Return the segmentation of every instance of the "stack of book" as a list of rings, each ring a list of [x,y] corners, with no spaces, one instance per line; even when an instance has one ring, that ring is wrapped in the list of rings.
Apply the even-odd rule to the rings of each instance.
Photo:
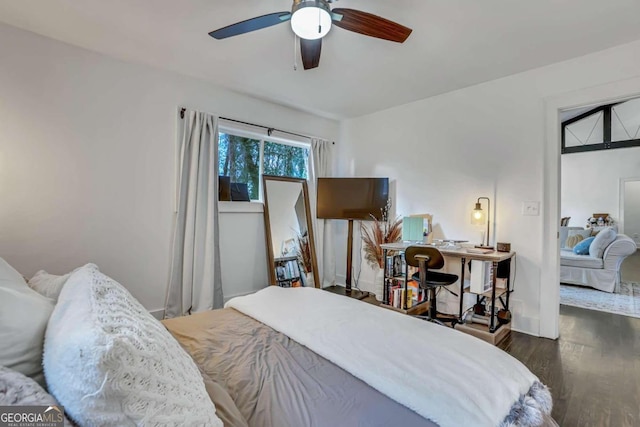
[[[418,283],[412,280],[408,282],[405,291],[404,282],[400,280],[391,279],[389,286],[388,302],[390,306],[397,308],[405,308],[403,301],[406,301],[406,308],[408,309],[419,303],[423,302],[427,296],[423,289],[419,288]]]

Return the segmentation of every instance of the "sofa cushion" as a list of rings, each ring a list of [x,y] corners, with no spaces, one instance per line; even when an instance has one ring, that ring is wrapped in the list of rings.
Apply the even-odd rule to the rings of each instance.
[[[613,228],[608,227],[598,232],[589,248],[589,254],[595,257],[602,258],[605,250],[616,238],[617,234]]]
[[[588,255],[589,253],[589,249],[591,244],[595,238],[594,237],[590,237],[583,240],[574,246],[573,250],[574,254],[583,255]]]
[[[194,361],[166,329],[121,285],[90,264],[75,271],[64,286],[47,327],[43,361],[49,390],[63,406],[72,419],[81,425],[201,425],[222,427],[222,421],[216,416],[215,407],[207,394],[203,379]]]
[[[602,258],[596,258],[589,255],[579,255],[572,252],[574,251],[565,250],[561,250],[561,265],[564,266],[585,268],[600,269],[604,268],[604,263]]]

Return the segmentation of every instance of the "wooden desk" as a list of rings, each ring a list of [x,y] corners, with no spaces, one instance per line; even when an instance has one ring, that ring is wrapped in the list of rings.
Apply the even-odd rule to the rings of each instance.
[[[459,311],[458,322],[462,322],[464,296],[465,290],[464,281],[466,260],[492,261],[494,270],[492,290],[480,295],[491,298],[491,307],[495,307],[495,302],[496,298],[506,294],[505,309],[509,310],[509,296],[511,292],[510,273],[507,279],[506,289],[499,295],[496,294],[496,284],[498,263],[504,261],[513,259],[516,254],[515,252],[499,252],[495,251],[485,254],[468,252],[466,248],[438,247],[431,245],[400,242],[396,243],[382,244],[383,254],[385,261],[388,251],[393,251],[404,252],[408,246],[419,246],[436,247],[443,255],[461,259],[460,287],[459,302]],[[492,333],[496,331],[500,325],[496,325],[495,315],[491,315],[490,320],[489,331]],[[383,289],[385,294],[383,299],[383,303],[387,302],[386,278]],[[407,277],[405,281],[405,288],[409,278]]]

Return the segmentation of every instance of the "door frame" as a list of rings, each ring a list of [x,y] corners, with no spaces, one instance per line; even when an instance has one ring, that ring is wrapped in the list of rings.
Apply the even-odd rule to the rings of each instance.
[[[619,228],[618,232],[625,234],[624,225],[624,207],[625,185],[628,182],[640,182],[640,176],[637,177],[621,178],[620,177],[619,196],[619,216],[618,220]]]
[[[560,169],[561,129],[560,112],[564,110],[591,106],[620,101],[640,96],[640,76],[635,78],[618,81],[544,98],[545,130],[543,181],[543,221],[541,277],[540,285],[539,330],[539,336],[555,339],[559,337],[559,316],[560,294],[559,279],[560,275],[559,240],[560,206]]]

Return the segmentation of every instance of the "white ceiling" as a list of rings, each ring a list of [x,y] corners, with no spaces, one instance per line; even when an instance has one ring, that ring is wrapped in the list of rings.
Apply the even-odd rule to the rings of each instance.
[[[413,28],[413,33],[403,45],[355,34],[335,27],[324,40],[320,68],[304,72],[299,59],[298,71],[293,70],[293,34],[288,23],[221,41],[210,38],[207,32],[235,22],[273,12],[290,10],[290,0],[22,0],[0,0],[0,21],[69,43],[119,58],[167,69],[204,79],[253,96],[334,118],[354,117],[600,50],[640,38],[640,2],[636,0],[385,0],[341,0],[332,7],[353,8],[376,14]]]

